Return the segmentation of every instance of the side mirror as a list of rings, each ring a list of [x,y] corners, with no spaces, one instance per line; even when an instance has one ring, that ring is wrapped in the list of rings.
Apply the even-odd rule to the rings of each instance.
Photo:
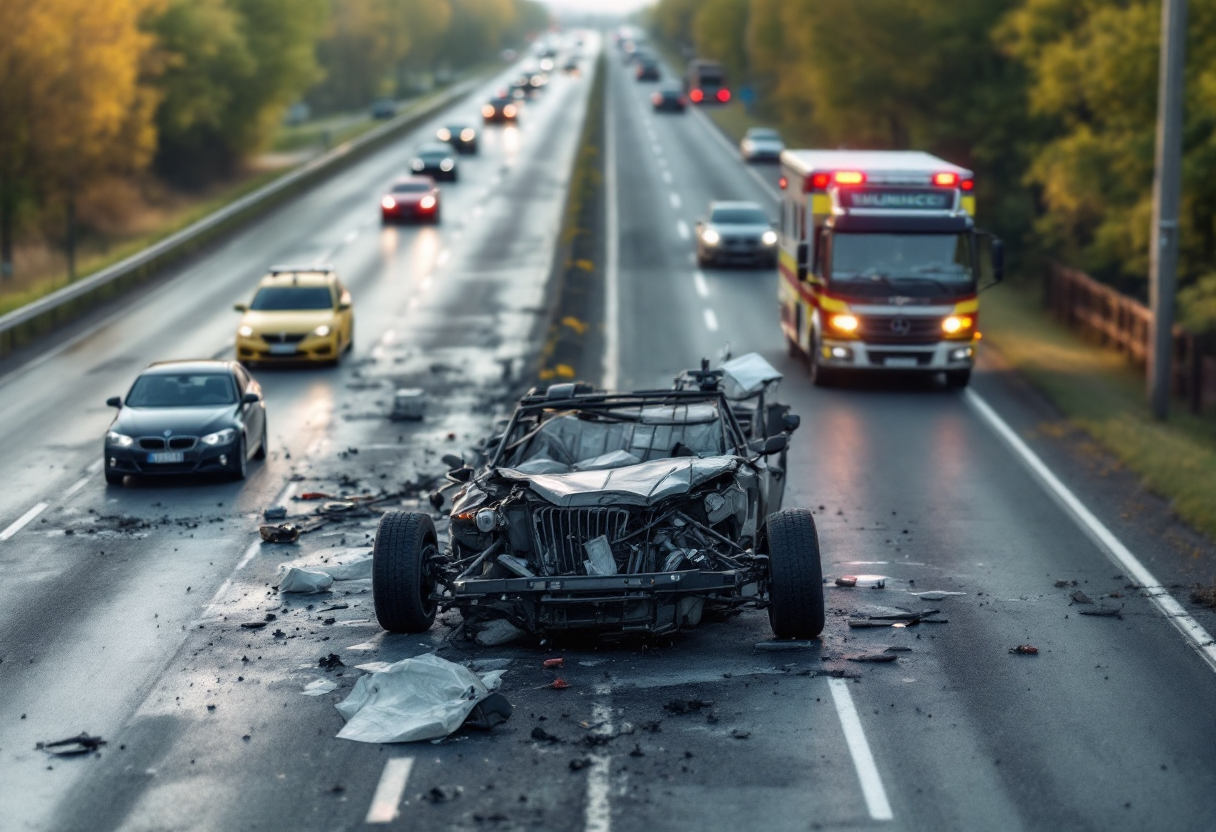
[[[796,255],[797,265],[797,277],[799,281],[803,281],[807,280],[809,247],[808,241],[804,240],[798,243]]]
[[[238,312],[242,312],[243,313],[248,311],[248,308],[246,304],[242,304],[238,303],[233,306],[234,310]]]
[[[779,453],[787,448],[788,444],[788,436],[785,434],[779,434],[768,438],[762,442],[758,440],[752,443],[752,448],[762,456],[766,456]]]
[[[121,409],[123,405],[122,397],[115,396],[107,399],[105,404],[110,407]]]
[[[783,418],[783,427],[786,432],[791,433],[798,429],[801,421],[799,415],[793,414],[785,414]]]
[[[1004,274],[1004,250],[1003,243],[999,238],[993,237],[991,243],[991,264],[994,282],[999,283],[1003,280]]]
[[[465,466],[449,471],[446,476],[449,480],[453,482],[465,483],[472,479],[474,471],[471,467]]]
[[[351,309],[352,304],[349,302],[341,302],[338,306],[338,311],[346,311]]]
[[[449,470],[456,470],[464,467],[465,464],[463,458],[452,454],[444,454],[440,459],[448,466]]]
[[[244,405],[251,404],[255,404],[262,400],[258,393],[248,392],[242,395],[241,402]]]

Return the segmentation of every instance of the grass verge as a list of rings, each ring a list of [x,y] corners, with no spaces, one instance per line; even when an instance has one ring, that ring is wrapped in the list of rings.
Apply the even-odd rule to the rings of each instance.
[[[1175,402],[1170,418],[1162,423],[1153,419],[1147,405],[1144,376],[1122,356],[1092,343],[1052,319],[1041,306],[1035,293],[1009,285],[985,295],[982,321],[985,338],[1013,368],[1022,373],[1068,417],[1144,479],[1146,487],[1170,500],[1179,517],[1212,538],[1216,538],[1216,420],[1191,415],[1181,400]]]

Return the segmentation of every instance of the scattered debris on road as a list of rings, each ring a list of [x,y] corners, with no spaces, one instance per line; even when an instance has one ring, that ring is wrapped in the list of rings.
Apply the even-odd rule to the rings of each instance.
[[[506,721],[512,715],[514,708],[502,693],[494,692],[478,702],[464,722],[464,726],[472,729],[489,731],[494,727]]]
[[[1080,610],[1080,614],[1088,616],[1103,617],[1116,617],[1121,618],[1122,607],[1111,607],[1098,605],[1090,609],[1084,609]]]
[[[487,647],[499,646],[519,639],[524,635],[524,631],[506,619],[498,618],[487,621],[475,635],[474,639],[477,644]]]
[[[444,803],[449,802],[458,798],[464,793],[464,788],[458,785],[456,786],[438,786],[434,787],[428,792],[422,796],[422,799],[432,803]]]
[[[328,679],[318,679],[305,686],[300,695],[313,696],[319,696],[333,691],[337,689],[338,685],[335,681]]]
[[[261,621],[257,622],[245,622],[240,625],[243,629],[255,630],[263,628],[268,625],[266,621]]]
[[[415,421],[423,419],[426,407],[426,395],[424,390],[416,388],[400,388],[394,391],[393,406],[389,417],[396,422],[404,420]]]
[[[323,592],[329,589],[334,581],[333,577],[324,572],[292,566],[286,566],[286,573],[279,584],[279,593],[296,593],[309,594]]]
[[[79,735],[51,742],[40,742],[36,744],[35,749],[44,751],[55,756],[77,756],[96,752],[107,742],[99,736],[91,736],[83,732]]]
[[[1078,604],[1087,605],[1092,604],[1095,602],[1087,596],[1084,592],[1079,589],[1071,593],[1070,597],[1072,601]]]
[[[392,663],[381,670],[359,678],[349,696],[335,707],[347,722],[336,736],[340,738],[371,743],[409,742],[444,738],[457,730],[480,702],[501,684],[502,670],[491,671],[480,676],[464,667],[430,653]]]
[[[263,510],[263,518],[268,521],[284,520],[287,516],[287,509],[282,506],[274,506]]]
[[[563,690],[572,686],[560,677],[553,680],[551,684],[546,686],[556,690]]]
[[[1037,655],[1039,652],[1038,648],[1028,644],[1023,644],[1009,649],[1010,654]]]
[[[932,591],[914,592],[909,593],[925,601],[937,601],[952,596],[962,596],[968,594],[960,591],[950,591],[930,590]]]
[[[774,639],[772,640],[759,642],[754,645],[755,649],[766,651],[778,651],[787,650],[804,649],[818,645],[820,642],[813,640],[787,639]]]
[[[897,657],[895,654],[885,651],[881,653],[868,653],[846,656],[845,658],[849,661],[865,663],[887,663],[896,661]]]
[[[837,578],[835,581],[836,586],[843,587],[871,588],[880,589],[885,588],[887,577],[878,575],[847,575]]]
[[[537,726],[532,729],[531,736],[532,739],[539,742],[559,743],[563,741],[559,736],[546,731],[543,727]]]
[[[299,542],[300,530],[294,523],[283,523],[272,525],[261,525],[258,530],[263,542],[287,544]]]
[[[546,669],[561,668],[564,664],[564,657],[557,657],[545,660],[544,659],[543,666]]]
[[[672,700],[664,704],[663,709],[673,714],[685,714],[699,711],[713,706],[713,701],[696,699],[688,700]]]
[[[328,656],[320,658],[318,662],[318,666],[324,669],[329,670],[345,667],[345,665],[337,654],[331,653]]]

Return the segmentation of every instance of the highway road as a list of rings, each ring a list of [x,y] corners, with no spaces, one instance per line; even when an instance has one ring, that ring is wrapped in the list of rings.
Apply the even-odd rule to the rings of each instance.
[[[442,226],[380,228],[377,204],[383,188],[446,115],[307,194],[184,268],[119,314],[0,379],[0,467],[7,479],[0,510],[0,829],[26,830],[620,829],[1207,830],[1216,814],[1215,661],[1197,644],[1216,622],[1172,587],[1194,580],[1192,552],[1211,546],[1174,522],[1166,506],[1054,429],[1060,417],[988,355],[967,394],[891,377],[813,389],[779,332],[772,272],[696,269],[690,231],[710,199],[753,199],[775,212],[772,169],[749,169],[701,114],[654,115],[642,85],[609,56],[603,380],[622,387],[661,385],[701,357],[757,350],[787,375],[781,390],[804,421],[792,444],[786,504],[815,510],[827,575],[881,573],[885,589],[828,588],[829,625],[818,645],[774,653],[755,646],[771,638],[765,613],[748,613],[655,643],[561,643],[569,689],[553,690],[541,660],[557,655],[552,644],[476,648],[450,639],[451,614],[424,636],[387,636],[375,624],[366,580],[321,597],[293,599],[274,592],[281,563],[341,558],[367,550],[376,520],[360,518],[306,535],[298,546],[261,546],[256,536],[260,510],[312,491],[398,490],[441,468],[435,457],[478,439],[525,377],[546,323],[551,262],[590,81],[558,76],[514,128],[487,128],[480,156],[461,159],[461,182],[445,187]],[[254,370],[267,392],[272,455],[244,483],[148,481],[107,488],[97,470],[108,396],[121,394],[142,365],[163,358],[231,355],[234,312],[268,264],[285,261],[333,261],[356,296],[355,354],[337,369]],[[349,692],[362,664],[434,652],[452,660],[510,658],[503,689],[517,711],[492,733],[462,732],[441,743],[376,746],[335,739],[343,721],[332,706]],[[871,605],[940,607],[948,624],[851,632],[847,614]],[[427,390],[428,417],[418,425],[384,419],[395,385]],[[108,740],[98,755],[59,760],[34,746],[84,730]],[[1083,618],[1069,596],[1078,587],[1095,598],[1117,593],[1122,618]],[[852,664],[848,654],[904,646],[894,664]],[[338,683],[333,694],[301,696],[303,686],[323,678]],[[452,112],[472,116],[497,79]],[[961,592],[930,604],[910,592]],[[1040,648],[1036,657],[1008,653],[1023,642]],[[333,653],[344,666],[326,671],[317,661]],[[417,486],[400,499],[419,506]]]

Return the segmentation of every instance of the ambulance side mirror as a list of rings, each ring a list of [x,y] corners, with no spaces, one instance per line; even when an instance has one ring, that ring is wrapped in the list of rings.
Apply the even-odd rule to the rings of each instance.
[[[797,262],[797,277],[799,281],[804,281],[807,279],[809,247],[808,241],[804,240],[798,243],[796,256]]]

